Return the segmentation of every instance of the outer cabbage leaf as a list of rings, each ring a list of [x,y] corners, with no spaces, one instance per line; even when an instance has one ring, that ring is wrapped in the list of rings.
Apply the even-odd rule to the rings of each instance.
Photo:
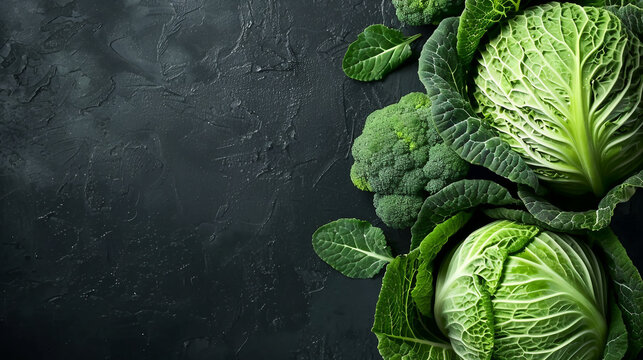
[[[546,230],[557,231],[557,230],[538,220],[532,215],[526,211],[521,209],[516,209],[501,207],[493,208],[484,209],[483,212],[484,214],[493,219],[500,220],[509,220],[520,223],[531,225],[535,225],[542,229]]]
[[[441,223],[460,211],[472,210],[481,205],[515,205],[520,203],[519,200],[513,198],[507,189],[492,181],[486,180],[475,180],[466,179],[450,184],[440,191],[426,199],[418,215],[418,219],[411,229],[412,238],[411,245],[412,249],[418,246],[422,240],[434,230],[437,224]]]
[[[478,112],[484,115],[486,121],[513,150],[521,154],[525,161],[549,187],[568,194],[580,194],[592,192],[597,196],[603,196],[609,188],[641,168],[643,161],[643,69],[643,43],[629,31],[615,15],[602,8],[584,7],[570,3],[548,3],[528,9],[504,23],[479,54],[474,95],[478,105]]]
[[[419,62],[419,76],[425,87],[433,105],[432,110],[433,121],[440,135],[449,146],[462,158],[473,164],[484,166],[501,176],[505,177],[514,182],[527,185],[535,189],[538,189],[538,181],[535,173],[529,168],[524,160],[504,142],[485,126],[473,110],[465,94],[465,71],[458,58],[456,50],[458,18],[449,18],[442,21],[424,46]]]
[[[408,255],[400,256],[394,259],[388,266],[382,282],[382,287],[376,307],[374,323],[372,330],[379,340],[378,348],[384,360],[453,360],[457,359],[447,339],[430,323],[429,319],[423,316],[412,299],[411,294],[416,280],[416,276],[420,263],[419,252],[413,252]]]
[[[629,30],[634,33],[640,40],[643,34],[643,1],[639,1],[637,6],[633,4],[617,5],[607,6],[606,9],[610,11],[616,15]]]
[[[608,228],[598,232],[590,233],[589,236],[595,246],[601,248],[607,271],[612,283],[612,290],[615,294],[628,332],[628,337],[627,358],[634,359],[643,347],[643,281],[638,270],[634,265],[616,235]]]
[[[472,216],[472,212],[460,212],[435,227],[421,242],[419,248],[414,251],[420,251],[420,258],[421,262],[418,269],[416,285],[412,292],[412,297],[421,313],[427,317],[433,318],[433,297],[434,293],[433,282],[433,276],[434,260],[442,248],[454,234],[458,232],[469,220]]]
[[[603,1],[599,1],[601,5],[595,5],[597,6],[614,7],[618,8],[619,7],[624,7],[628,5],[632,5],[636,6],[640,8],[643,8],[643,0],[605,0]],[[578,2],[576,3],[583,4],[579,2]]]
[[[620,360],[624,358],[628,349],[628,335],[626,327],[624,323],[622,313],[616,302],[615,298],[611,295],[610,300],[610,320],[608,337],[606,345],[604,350],[602,360]]]
[[[593,210],[575,212],[562,210],[543,198],[534,194],[531,190],[524,188],[518,191],[518,194],[528,211],[532,214],[534,218],[550,227],[561,231],[570,232],[582,230],[598,231],[606,227],[610,224],[616,206],[621,203],[626,202],[633,196],[637,188],[643,187],[643,170],[637,174],[632,176],[619,185],[610,190],[599,203],[597,209]]]
[[[473,58],[481,39],[490,28],[497,23],[519,9],[521,2],[520,0],[465,0],[465,8],[461,15],[457,33],[457,52],[463,64],[469,64]]]

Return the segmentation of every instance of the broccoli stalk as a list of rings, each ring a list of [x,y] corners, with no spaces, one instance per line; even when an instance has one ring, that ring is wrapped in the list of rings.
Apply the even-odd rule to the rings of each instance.
[[[444,143],[432,125],[430,119],[430,103],[428,97],[421,93],[412,93],[403,97],[400,102],[376,111],[368,116],[363,132],[354,142],[352,153],[355,161],[351,169],[351,179],[356,188],[375,193],[374,204],[377,214],[384,223],[393,228],[408,228],[413,224],[425,197],[435,193],[448,184],[464,177],[468,170],[468,164]]]

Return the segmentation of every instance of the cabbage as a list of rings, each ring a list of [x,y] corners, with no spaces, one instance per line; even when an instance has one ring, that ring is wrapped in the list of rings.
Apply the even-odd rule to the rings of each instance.
[[[433,227],[420,243],[407,254],[397,256],[387,265],[376,309],[372,331],[378,337],[380,353],[385,360],[415,359],[438,360],[460,359],[465,360],[509,360],[513,359],[546,360],[614,360],[635,358],[643,344],[643,281],[615,235],[608,229],[588,235],[568,235],[547,230],[540,226],[507,220],[495,221],[468,233],[463,241],[452,246],[448,243],[459,240],[471,216],[471,212],[461,212]]]
[[[643,160],[643,104],[641,100],[643,90],[642,43],[632,32],[626,29],[615,15],[603,8],[585,7],[570,3],[550,3],[528,9],[504,23],[480,51],[475,82],[474,96],[478,106],[477,110],[486,121],[513,150],[519,153],[540,179],[551,187],[568,194],[579,194],[591,192],[600,197],[613,185],[639,169]]]
[[[597,258],[587,246],[576,241],[572,237],[551,232],[539,232],[538,227],[519,224],[508,221],[497,221],[481,228],[471,234],[441,266],[436,280],[434,313],[438,326],[449,338],[455,352],[463,359],[484,358],[492,352],[495,359],[599,359],[604,351],[608,330],[608,305],[606,276]]]
[[[517,194],[530,216],[539,224],[561,231],[602,230],[610,224],[616,206],[629,200],[643,184],[643,102],[643,70],[640,63],[643,50],[641,41],[643,9],[632,4],[599,8],[566,3],[547,3],[523,10],[516,15],[509,13],[496,14],[492,8],[481,7],[481,12],[464,12],[461,18],[444,19],[424,45],[420,59],[419,75],[432,102],[432,120],[441,137],[459,156],[472,164],[483,166],[518,185]],[[421,214],[458,202],[464,204],[470,200],[464,183],[454,185],[450,192],[438,193],[422,207]],[[467,58],[471,45],[483,39],[475,62],[470,65]],[[557,204],[551,202],[555,197],[547,190],[589,201],[566,200]],[[485,34],[484,30],[506,17],[510,17]],[[474,31],[474,25],[485,19],[486,25]],[[415,241],[421,240],[421,231],[413,234]],[[457,54],[461,44],[465,55]],[[472,43],[460,43],[468,37]]]

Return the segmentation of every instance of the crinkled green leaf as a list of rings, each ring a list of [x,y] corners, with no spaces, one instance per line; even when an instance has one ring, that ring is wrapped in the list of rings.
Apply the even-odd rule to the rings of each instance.
[[[640,7],[638,8],[643,8],[643,0],[606,0],[602,1],[596,0],[594,1],[602,3],[599,5],[594,5],[597,6],[613,7],[617,8],[620,7],[624,7],[628,5],[634,5]]]
[[[520,8],[521,0],[465,0],[465,8],[461,15],[457,33],[457,52],[463,64],[469,64],[473,57],[482,38],[489,28]]]
[[[412,292],[412,297],[421,313],[427,317],[433,318],[433,295],[434,291],[433,284],[433,279],[434,259],[449,239],[465,225],[472,216],[472,212],[460,212],[443,222],[437,225],[422,241],[419,245],[419,249],[414,250],[420,252],[420,264],[418,269],[416,285]],[[417,247],[412,245],[413,248]]]
[[[532,215],[526,211],[521,209],[515,209],[502,207],[493,208],[483,209],[483,213],[489,217],[493,219],[502,220],[509,220],[525,224],[531,225],[535,225],[543,230],[558,231],[558,230],[538,220]],[[567,231],[567,233],[576,234],[584,234],[584,231]]]
[[[419,63],[419,76],[425,87],[432,103],[432,115],[435,126],[443,139],[459,156],[473,164],[484,166],[499,175],[519,184],[524,184],[538,190],[538,181],[536,175],[527,165],[520,155],[514,151],[488,128],[483,125],[481,120],[473,110],[469,101],[465,96],[465,72],[459,61],[456,50],[456,36],[458,25],[458,18],[450,18],[443,20],[424,46]]]
[[[356,278],[370,278],[374,276],[388,263],[393,259],[391,249],[387,246],[385,237],[381,229],[374,227],[368,222],[355,219],[340,219],[324,225],[315,231],[312,237],[312,245],[318,256],[336,270],[349,277]]]
[[[528,211],[533,215],[535,219],[542,222],[550,227],[558,230],[567,232],[572,231],[587,230],[596,231],[607,227],[610,223],[616,206],[621,203],[628,201],[634,194],[637,188],[643,187],[643,170],[637,174],[632,176],[619,185],[610,190],[599,203],[597,209],[585,211],[566,211],[562,210],[542,197],[535,195],[530,189],[523,188],[517,192]]]
[[[411,293],[413,289],[420,261],[418,251],[410,254],[397,257],[388,265],[382,283],[382,287],[376,307],[374,323],[372,331],[379,339],[378,349],[384,360],[440,360],[457,359],[447,339],[442,336],[428,318],[423,317],[412,298]]]
[[[412,55],[410,44],[421,36],[420,34],[406,37],[398,30],[392,29],[380,24],[368,26],[359,36],[357,40],[350,44],[344,57],[342,64],[343,71],[349,77],[356,80],[367,81],[380,80],[387,74],[399,66]]]
[[[612,283],[612,291],[615,292],[618,304],[622,312],[623,320],[628,332],[628,339],[627,358],[635,358],[643,347],[643,282],[639,272],[630,259],[625,249],[611,229],[607,228],[598,232],[594,232],[589,234],[591,240],[603,251],[604,263]]]
[[[435,225],[425,237],[421,238],[413,238],[410,249],[413,250],[422,244],[425,250],[421,251],[428,251],[430,244],[434,244],[444,238],[448,238],[454,234],[467,223],[471,216],[471,212],[462,211],[448,218],[440,223]],[[430,253],[435,254],[440,249],[430,250]],[[425,253],[427,256],[429,253]]]
[[[525,224],[542,226],[544,224],[535,219],[532,215],[525,211],[524,210],[507,208],[501,207],[496,208],[492,208],[482,210],[484,214],[493,219],[502,220],[509,220]]]
[[[610,11],[616,15],[627,28],[640,38],[642,37],[643,33],[643,9],[640,7],[643,6],[643,1],[641,1],[638,6],[633,4],[626,4],[622,6],[615,5],[611,6],[607,6],[606,9]]]
[[[609,332],[602,359],[605,360],[621,360],[626,354],[628,346],[628,335],[626,327],[623,320],[622,314],[613,296],[612,295],[609,307],[610,307],[610,316]]]
[[[519,200],[513,198],[507,189],[492,181],[486,180],[477,180],[465,179],[450,184],[437,193],[427,198],[424,202],[420,211],[416,222],[411,229],[412,239],[411,243],[417,245],[426,236],[433,231],[437,224],[440,224],[458,212],[465,211],[487,204],[500,206],[505,205],[520,204]]]

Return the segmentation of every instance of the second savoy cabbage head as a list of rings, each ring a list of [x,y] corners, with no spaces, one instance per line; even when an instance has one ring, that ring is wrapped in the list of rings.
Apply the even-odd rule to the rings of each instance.
[[[472,233],[442,264],[436,279],[434,311],[438,326],[449,338],[454,351],[463,359],[486,359],[492,352],[494,359],[566,360],[573,359],[596,360],[601,358],[607,341],[607,286],[605,274],[596,257],[590,249],[570,236],[539,230],[535,227],[507,221],[496,221]]]
[[[546,184],[557,190],[572,194],[593,193],[600,197],[614,184],[641,168],[643,160],[643,68],[641,64],[643,46],[639,38],[625,28],[619,19],[603,8],[585,7],[570,3],[550,3],[528,9],[507,21],[481,50],[478,62],[474,93],[479,112],[504,141],[511,145]]]

